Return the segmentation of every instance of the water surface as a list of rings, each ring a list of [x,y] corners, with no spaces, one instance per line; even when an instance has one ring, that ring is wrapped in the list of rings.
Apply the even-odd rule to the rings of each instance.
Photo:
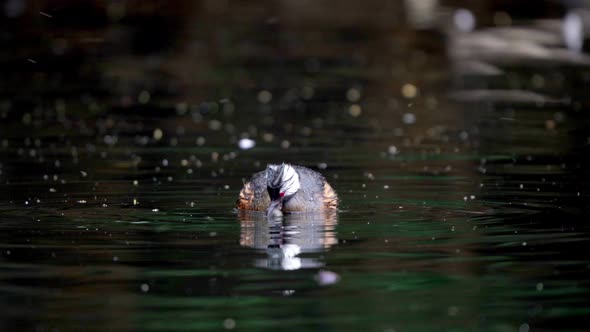
[[[385,20],[370,21],[371,9],[346,18],[364,26],[359,32],[334,17],[314,26],[316,12],[284,6],[270,13],[233,6],[202,12],[190,6],[180,22],[157,21],[170,35],[163,38],[142,24],[147,14],[128,10],[129,20],[86,26],[81,22],[59,21],[60,11],[53,12],[52,22],[36,20],[32,27],[44,31],[40,47],[31,40],[40,32],[14,28],[23,23],[13,22],[7,40],[20,45],[12,55],[3,51],[0,138],[0,329],[4,330],[71,331],[77,330],[208,331],[222,330],[267,331],[429,331],[547,331],[586,330],[584,320],[590,313],[589,257],[584,248],[590,238],[587,223],[589,130],[587,90],[590,67],[582,61],[503,58],[494,75],[460,71],[456,66],[465,60],[446,50],[448,40],[440,38],[441,31],[420,32]],[[285,161],[321,171],[342,199],[339,213],[332,215],[288,215],[277,225],[259,215],[238,213],[233,205],[243,181],[270,163]],[[239,146],[243,138],[255,140],[255,147],[246,150]],[[69,47],[63,52],[58,48],[65,39]],[[82,24],[84,37],[75,37]],[[64,37],[47,33],[58,30]]]

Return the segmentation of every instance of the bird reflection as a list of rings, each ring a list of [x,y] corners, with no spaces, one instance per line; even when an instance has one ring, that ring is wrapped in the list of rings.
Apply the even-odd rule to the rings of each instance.
[[[305,268],[318,268],[324,266],[324,262],[319,258],[307,257],[299,257],[299,254],[323,252],[337,243],[335,228],[337,221],[337,212],[299,213],[287,214],[281,218],[268,220],[262,213],[249,211],[241,211],[237,214],[241,224],[240,246],[266,250],[267,257],[255,260],[254,266],[276,270],[295,270]]]

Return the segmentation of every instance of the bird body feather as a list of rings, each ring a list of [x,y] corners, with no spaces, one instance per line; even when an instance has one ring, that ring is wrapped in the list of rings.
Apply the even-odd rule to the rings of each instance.
[[[308,168],[294,165],[292,166],[299,178],[299,189],[283,203],[283,212],[306,212],[332,210],[336,210],[339,202],[338,196],[322,175]],[[267,177],[266,171],[262,171],[253,175],[250,181],[246,182],[240,192],[236,205],[238,209],[260,211],[264,211],[269,207],[270,199],[267,189]]]

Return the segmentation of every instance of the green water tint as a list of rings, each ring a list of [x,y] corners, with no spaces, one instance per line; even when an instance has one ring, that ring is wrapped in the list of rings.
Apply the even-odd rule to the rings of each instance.
[[[390,13],[399,2],[390,2],[385,23],[368,7],[354,7],[357,2],[341,1],[318,20],[305,18],[305,10],[323,10],[324,4],[254,10],[233,3],[224,9],[208,3],[182,9],[178,25],[169,26],[145,13],[92,28],[96,34],[78,44],[66,36],[90,33],[60,20],[61,8],[52,18],[57,27],[36,19],[6,22],[6,38],[24,43],[4,50],[0,99],[0,304],[0,330],[13,331],[427,331],[587,331],[590,291],[588,242],[589,170],[588,66],[506,59],[497,75],[462,74],[453,68],[463,62],[448,52],[447,38],[402,26]],[[262,213],[242,214],[233,206],[243,182],[270,163],[283,162],[305,165],[323,174],[342,200],[337,214],[285,215],[281,224],[269,223]],[[459,102],[450,98],[455,91],[516,89],[548,94],[548,102],[506,99]],[[142,22],[164,24],[165,44]],[[73,53],[53,54],[64,32]],[[29,42],[29,23],[48,35]],[[238,147],[242,137],[257,143],[251,150]],[[336,18],[357,19],[350,29]],[[414,86],[416,96],[403,95],[404,88]],[[105,17],[122,12],[111,6]],[[116,52],[103,50],[102,40]]]

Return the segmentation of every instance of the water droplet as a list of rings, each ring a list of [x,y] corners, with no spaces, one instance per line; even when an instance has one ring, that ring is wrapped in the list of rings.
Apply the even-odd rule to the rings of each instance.
[[[459,135],[459,138],[464,141],[466,141],[469,137],[469,136],[468,132],[464,131],[461,131]]]
[[[459,310],[459,308],[455,306],[452,306],[447,309],[447,312],[450,317],[451,316],[456,316],[458,314]]]
[[[473,14],[470,10],[461,8],[462,9],[458,9],[454,12],[453,19],[454,23],[457,29],[464,32],[468,32],[473,30],[475,26],[476,22],[475,16]]]
[[[357,117],[361,115],[362,111],[362,110],[361,106],[357,104],[354,104],[349,107],[349,114],[353,117]]]
[[[235,328],[236,327],[236,323],[235,320],[231,318],[228,318],[223,321],[223,327],[226,329],[230,330]]]
[[[529,332],[530,328],[529,324],[526,323],[522,324],[519,328],[519,332]]]
[[[353,102],[357,102],[359,101],[361,97],[361,93],[359,89],[355,88],[351,88],[347,90],[346,97],[348,101]]]
[[[259,92],[257,98],[260,103],[264,104],[268,104],[272,99],[272,94],[271,92],[266,90],[263,90]]]
[[[142,104],[147,104],[150,100],[151,97],[149,92],[145,90],[141,92],[138,97],[138,102]]]
[[[317,283],[321,286],[326,286],[331,285],[336,283],[340,280],[340,276],[336,273],[331,271],[323,270],[319,271],[315,278]]]
[[[402,95],[406,98],[414,98],[416,97],[418,93],[418,89],[415,85],[408,83],[407,83],[402,86],[401,91]]]
[[[117,143],[118,139],[118,137],[113,135],[105,135],[103,139],[105,144],[110,145],[115,145]]]
[[[240,149],[245,150],[255,147],[256,143],[254,140],[247,138],[243,138],[239,140],[238,145]]]
[[[161,140],[163,137],[163,133],[162,129],[159,128],[155,128],[153,132],[153,138],[157,141]]]

